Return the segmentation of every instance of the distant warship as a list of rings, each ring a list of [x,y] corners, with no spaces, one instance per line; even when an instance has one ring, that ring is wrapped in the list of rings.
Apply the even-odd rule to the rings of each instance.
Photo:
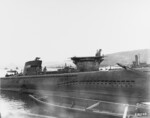
[[[140,55],[135,55],[135,59],[130,66],[132,68],[137,70],[141,70],[147,72],[145,71],[150,72],[150,64],[148,64],[145,62],[140,62]]]
[[[45,91],[54,95],[64,95],[69,97],[80,98],[90,99],[97,100],[103,100],[117,102],[125,103],[134,104],[141,102],[150,102],[150,74],[147,72],[138,71],[125,66],[121,64],[117,64],[122,67],[122,69],[105,71],[99,71],[100,65],[104,58],[101,53],[101,49],[96,52],[95,56],[81,57],[72,57],[71,59],[76,66],[76,68],[66,67],[57,71],[47,71],[47,68],[42,69],[42,62],[39,57],[32,61],[25,62],[24,70],[22,74],[15,74],[10,76],[2,77],[0,78],[1,82],[1,90],[11,90],[29,92],[41,92]]]

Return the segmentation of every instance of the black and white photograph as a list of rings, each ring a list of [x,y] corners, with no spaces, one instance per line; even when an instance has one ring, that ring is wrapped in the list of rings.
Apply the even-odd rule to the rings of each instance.
[[[150,118],[150,0],[0,0],[0,118]]]

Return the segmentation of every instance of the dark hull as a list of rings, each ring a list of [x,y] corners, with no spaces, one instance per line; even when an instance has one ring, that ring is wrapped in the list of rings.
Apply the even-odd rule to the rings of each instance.
[[[150,95],[149,91],[150,89],[149,85],[150,85],[149,73],[144,73],[139,71],[123,70],[115,70],[111,71],[104,72],[100,71],[86,72],[75,73],[55,74],[43,75],[23,76],[9,77],[5,78],[1,78],[1,89],[10,90],[14,90],[26,92],[37,92],[41,94],[46,94],[63,95],[71,97],[77,97],[90,99],[99,100],[104,100],[109,101],[126,103],[135,104],[139,102],[149,102]]]

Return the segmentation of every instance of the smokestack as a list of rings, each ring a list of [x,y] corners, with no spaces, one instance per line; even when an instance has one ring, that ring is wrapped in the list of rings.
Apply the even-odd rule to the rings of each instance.
[[[139,59],[138,55],[135,55],[135,63],[137,67],[139,64]]]

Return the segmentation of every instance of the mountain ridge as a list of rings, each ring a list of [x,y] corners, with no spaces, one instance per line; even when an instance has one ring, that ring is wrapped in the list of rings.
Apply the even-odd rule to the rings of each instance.
[[[139,50],[124,51],[112,53],[104,55],[104,60],[101,64],[100,66],[112,66],[117,64],[115,63],[120,63],[125,65],[129,65],[132,64],[133,61],[135,61],[135,55],[140,55],[140,62],[144,62],[148,64],[150,64],[150,49],[137,49]],[[49,68],[62,67],[64,67],[66,63],[69,66],[75,66],[72,61],[73,60],[66,60],[68,61],[64,61],[56,62],[57,61],[50,62],[46,61],[48,62],[43,62],[42,66],[44,67],[45,66]],[[9,64],[6,66],[4,66],[10,68],[14,68],[18,67],[22,69],[23,69],[24,65],[20,66],[18,64],[18,66],[15,64]],[[3,68],[5,67],[0,67]]]
[[[141,49],[137,50],[125,51],[119,52],[108,54],[105,55],[104,60],[101,64],[101,66],[105,66],[114,65],[117,63],[121,63],[127,65],[133,64],[132,63],[134,60],[135,62],[135,55],[138,55],[140,58],[140,62],[142,62],[150,64],[150,49]]]
[[[139,55],[140,57],[140,62],[144,62],[145,63],[150,64],[150,49],[137,49],[139,50],[124,51],[112,53],[104,55],[104,60],[101,64],[100,66],[112,66],[117,64],[115,63],[119,63],[127,65],[131,65],[133,62],[134,60],[135,62],[135,55]],[[68,65],[75,66],[70,59],[69,61],[65,61],[57,63],[51,63],[47,62],[43,65],[47,65],[47,67],[62,67],[66,64],[65,63]]]

